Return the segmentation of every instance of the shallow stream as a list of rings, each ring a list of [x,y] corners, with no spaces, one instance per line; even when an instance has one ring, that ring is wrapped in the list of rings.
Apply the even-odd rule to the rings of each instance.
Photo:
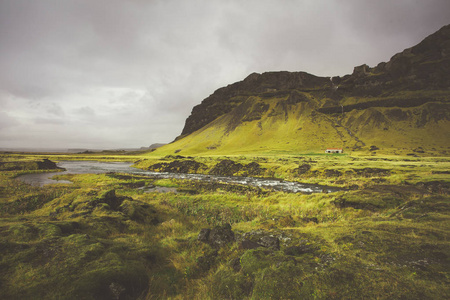
[[[63,172],[59,172],[32,174],[21,175],[17,178],[32,185],[42,186],[46,184],[59,183],[70,183],[70,181],[62,180],[55,180],[51,179],[54,175],[69,174],[83,174],[92,173],[97,174],[113,172],[142,175],[160,179],[176,179],[197,180],[209,182],[217,182],[247,185],[256,187],[269,188],[275,190],[294,193],[324,193],[336,192],[343,189],[333,187],[311,184],[307,184],[296,182],[291,182],[277,179],[273,179],[249,177],[223,176],[213,175],[191,174],[168,173],[148,171],[131,167],[132,163],[128,162],[110,162],[88,161],[61,161],[56,165],[67,170]]]

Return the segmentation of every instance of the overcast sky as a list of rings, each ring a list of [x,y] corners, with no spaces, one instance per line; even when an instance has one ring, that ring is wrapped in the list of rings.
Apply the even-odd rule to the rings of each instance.
[[[355,66],[367,63],[370,67],[389,60],[392,55],[412,46],[450,22],[450,1],[446,0],[181,0],[52,0],[0,0],[0,147],[81,148],[97,148],[104,149],[148,146],[153,143],[167,143],[179,135],[193,107],[220,87],[242,80],[250,73],[282,70],[302,71],[321,76],[349,75]]]

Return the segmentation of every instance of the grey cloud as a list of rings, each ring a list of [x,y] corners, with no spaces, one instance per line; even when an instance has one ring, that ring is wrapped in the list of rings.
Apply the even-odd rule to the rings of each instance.
[[[74,111],[75,113],[75,114],[88,117],[92,117],[96,115],[95,111],[90,107],[86,106],[82,106],[84,107],[79,108]]]
[[[0,131],[3,131],[11,128],[18,124],[19,124],[19,122],[9,115],[7,113],[3,112],[0,111]]]
[[[22,0],[0,0],[0,117],[7,116],[1,121],[0,148],[12,145],[32,146],[43,143],[56,147],[123,147],[147,145],[156,142],[170,142],[179,134],[192,108],[218,88],[243,79],[250,73],[281,70],[304,71],[324,76],[349,74],[355,65],[366,63],[372,65],[389,59],[393,54],[413,45],[448,22],[449,5],[447,0],[377,0],[320,1],[316,0],[254,0],[244,1],[196,0],[188,1],[174,0],[134,1],[102,0],[95,1],[55,0],[28,1]]]
[[[59,105],[55,103],[51,103],[47,108],[46,111],[48,114],[59,117],[63,117],[65,114],[64,110]]]
[[[59,125],[64,124],[64,120],[62,119],[47,118],[41,117],[37,117],[34,119],[34,123],[36,124],[53,125]]]

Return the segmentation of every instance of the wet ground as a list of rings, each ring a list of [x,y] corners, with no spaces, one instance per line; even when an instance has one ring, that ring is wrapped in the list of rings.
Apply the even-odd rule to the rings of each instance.
[[[294,193],[327,193],[339,191],[339,188],[294,182],[285,181],[277,179],[273,179],[249,177],[223,176],[218,175],[186,174],[148,171],[131,167],[132,163],[128,162],[109,162],[87,161],[61,161],[56,165],[67,170],[63,172],[31,174],[21,175],[17,178],[33,185],[42,186],[46,184],[59,183],[70,183],[69,181],[61,180],[59,181],[51,179],[54,175],[69,174],[85,174],[92,173],[97,174],[113,172],[122,173],[145,175],[160,179],[175,179],[196,180],[208,182],[216,182],[246,185],[257,187],[268,188],[275,190]]]

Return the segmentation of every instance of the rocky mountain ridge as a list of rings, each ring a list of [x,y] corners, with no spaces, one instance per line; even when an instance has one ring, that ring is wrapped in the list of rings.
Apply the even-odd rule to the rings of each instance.
[[[186,150],[200,144],[205,145],[206,150],[216,150],[233,141],[236,129],[242,127],[239,133],[240,137],[254,143],[255,137],[263,138],[268,131],[283,130],[282,134],[271,134],[265,138],[273,139],[273,144],[296,142],[296,148],[304,150],[329,146],[342,146],[354,149],[364,148],[371,143],[376,143],[381,136],[386,136],[389,143],[380,143],[384,147],[398,148],[407,147],[417,147],[425,143],[441,149],[448,148],[449,144],[442,141],[443,137],[450,137],[448,126],[450,111],[449,107],[450,89],[450,24],[424,39],[419,44],[393,56],[387,63],[383,62],[372,68],[366,65],[355,67],[353,74],[340,77],[319,77],[303,72],[268,72],[261,74],[253,73],[243,80],[219,89],[193,108],[191,115],[187,118],[185,126],[175,143],[185,140],[177,150]],[[322,132],[315,135],[319,139],[314,145],[308,141],[314,134],[299,134],[298,128]],[[431,137],[421,138],[424,132],[414,133],[414,129],[423,129],[430,132]],[[285,126],[289,127],[289,135],[285,135]],[[259,148],[271,148],[266,145],[260,145]],[[403,136],[399,144],[397,136]]]

